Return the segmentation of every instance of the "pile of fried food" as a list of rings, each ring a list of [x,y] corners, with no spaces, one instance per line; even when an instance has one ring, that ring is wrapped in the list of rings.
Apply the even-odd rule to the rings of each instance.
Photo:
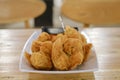
[[[37,39],[32,42],[32,44],[31,48],[32,52],[31,54],[26,52],[25,51],[25,56],[31,65],[32,66],[36,69],[41,70],[69,70],[74,69],[79,65],[80,65],[87,60],[88,56],[89,56],[92,45],[91,43],[87,43],[86,38],[85,40],[85,36],[80,33],[75,29],[69,26],[66,26],[65,31],[64,33],[59,34],[55,35],[49,34],[45,32],[42,32]]]

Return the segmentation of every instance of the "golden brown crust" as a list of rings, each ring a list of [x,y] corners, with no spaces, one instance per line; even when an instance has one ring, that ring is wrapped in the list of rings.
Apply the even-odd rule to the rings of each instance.
[[[79,53],[74,53],[74,55],[70,56],[70,65],[69,69],[72,70],[70,69],[75,69],[78,65],[82,64],[84,57],[84,55],[82,53],[78,52]]]
[[[36,52],[40,51],[40,47],[42,43],[41,41],[35,40],[32,42],[32,44],[31,48],[32,52]]]
[[[53,42],[60,37],[64,36],[63,35],[62,32],[61,34],[53,35],[51,35],[51,41]]]
[[[43,41],[48,41],[52,38],[51,37],[48,33],[44,32],[42,32],[39,36],[37,40],[40,41],[45,42]]]
[[[81,64],[84,58],[83,52],[82,45],[79,39],[73,38],[67,38],[67,40],[65,36],[64,36],[60,38],[55,41],[53,45],[52,52],[52,60],[54,65],[56,69],[63,70],[68,70],[76,68],[77,66]],[[63,40],[65,41],[62,41]]]
[[[25,52],[24,55],[26,59],[27,59],[30,64],[31,62],[30,60],[31,56],[28,52]]]
[[[33,67],[37,69],[41,69],[50,70],[52,67],[51,59],[50,59],[49,55],[48,55],[43,52],[35,52],[33,53],[32,54],[30,60]]]
[[[63,50],[63,45],[62,37],[65,38],[64,37],[66,36],[62,36],[60,39],[59,37],[53,44],[52,51],[52,60],[55,68],[59,70],[68,70],[69,64],[69,58]]]
[[[50,55],[51,56],[52,44],[52,42],[50,41],[45,41],[44,43],[43,41],[40,47],[40,51],[44,52],[45,53]]]
[[[83,46],[84,50],[84,56],[85,56],[83,61],[85,62],[88,58],[90,54],[90,51],[92,47],[92,45],[93,44],[90,43],[86,44]]]
[[[74,38],[68,38],[68,39],[64,44],[64,50],[69,57],[70,63],[69,69],[73,69],[77,67],[77,66],[81,64],[84,58],[82,46],[82,42],[78,39]]]
[[[79,32],[75,30],[76,29],[69,27],[71,26],[66,26],[64,34],[69,38],[79,38]]]

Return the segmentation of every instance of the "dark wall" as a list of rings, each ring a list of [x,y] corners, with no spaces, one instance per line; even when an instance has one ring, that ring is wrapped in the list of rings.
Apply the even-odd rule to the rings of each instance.
[[[52,26],[53,24],[53,0],[43,0],[46,4],[47,8],[45,12],[43,14],[36,18],[35,18],[34,22],[35,20],[35,27],[46,26]]]

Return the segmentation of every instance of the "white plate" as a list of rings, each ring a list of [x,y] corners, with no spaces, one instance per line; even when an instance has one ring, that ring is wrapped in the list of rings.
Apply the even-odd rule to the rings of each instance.
[[[25,72],[41,73],[52,74],[62,74],[75,73],[88,72],[92,72],[98,70],[98,66],[96,54],[93,46],[93,49],[92,47],[91,53],[87,61],[85,62],[81,65],[76,68],[77,69],[66,71],[51,71],[37,70],[30,66],[29,62],[27,60],[24,56],[24,52],[26,51],[30,53],[31,53],[31,47],[32,41],[36,39],[38,36],[39,34],[40,36],[41,31],[37,32],[39,31],[37,31],[33,33],[29,38],[25,44],[21,54],[19,66],[20,71]],[[84,31],[80,32],[87,38],[87,42],[90,43],[91,41],[87,35]]]

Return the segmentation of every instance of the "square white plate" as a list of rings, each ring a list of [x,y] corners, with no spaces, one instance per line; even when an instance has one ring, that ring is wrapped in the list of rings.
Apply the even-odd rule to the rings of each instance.
[[[41,70],[37,70],[30,66],[29,62],[27,60],[24,56],[24,52],[26,51],[30,53],[31,53],[31,45],[33,40],[34,40],[40,35],[41,31],[35,31],[29,38],[26,42],[23,48],[20,59],[19,67],[20,71],[25,72],[39,73],[50,74],[63,74],[74,73],[89,72],[93,72],[97,70],[98,70],[97,56],[96,55],[95,51],[94,46],[92,47],[90,56],[89,56],[88,60],[81,65],[76,68],[77,69],[66,71],[53,71],[55,70],[49,71]],[[86,37],[88,43],[91,43],[91,41],[87,35],[84,31],[80,32]]]

